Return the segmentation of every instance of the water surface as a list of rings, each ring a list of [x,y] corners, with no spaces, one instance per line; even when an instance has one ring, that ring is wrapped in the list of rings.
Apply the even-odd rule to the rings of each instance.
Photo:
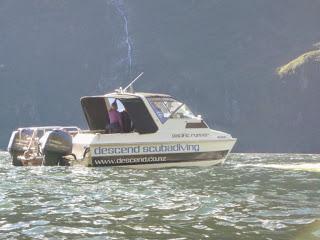
[[[44,239],[184,239],[320,239],[320,157],[315,155],[265,154],[233,154],[223,166],[204,168],[178,168],[155,170],[139,170],[116,168],[48,167],[12,167],[7,153],[0,152],[0,239]]]

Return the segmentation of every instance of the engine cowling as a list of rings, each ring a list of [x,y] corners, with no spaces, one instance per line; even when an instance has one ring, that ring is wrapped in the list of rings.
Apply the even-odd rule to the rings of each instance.
[[[45,156],[44,165],[49,166],[54,166],[58,165],[62,166],[69,165],[68,162],[62,157],[72,153],[72,137],[67,131],[59,130],[52,130],[54,131],[47,132],[42,136],[40,140],[39,139],[42,154]]]

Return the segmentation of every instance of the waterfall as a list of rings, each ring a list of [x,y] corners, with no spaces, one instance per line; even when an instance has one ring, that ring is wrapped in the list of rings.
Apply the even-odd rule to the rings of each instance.
[[[122,19],[123,23],[124,39],[123,41],[127,47],[127,54],[122,60],[122,62],[126,62],[127,64],[127,73],[129,78],[131,77],[132,65],[132,42],[130,38],[128,26],[128,17],[126,12],[125,7],[123,0],[112,0],[111,3],[116,9],[116,10]]]

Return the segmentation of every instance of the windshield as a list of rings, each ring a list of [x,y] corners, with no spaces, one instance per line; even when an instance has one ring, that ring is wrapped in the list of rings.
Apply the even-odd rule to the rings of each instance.
[[[147,98],[151,106],[158,117],[162,123],[166,122],[169,118],[175,118],[173,119],[182,118],[195,118],[195,116],[188,107],[184,104],[172,98],[168,97],[149,97]]]

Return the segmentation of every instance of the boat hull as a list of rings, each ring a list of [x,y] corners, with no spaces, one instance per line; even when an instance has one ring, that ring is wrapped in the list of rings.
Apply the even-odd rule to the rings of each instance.
[[[103,134],[91,132],[77,133],[72,139],[70,135],[63,131],[52,130],[45,134],[40,139],[36,138],[34,133],[26,138],[26,142],[21,142],[21,134],[13,133],[8,149],[13,159],[13,165],[18,166],[75,166],[77,165],[89,167],[110,167],[115,166],[119,167],[140,168],[192,167],[193,166],[209,166],[221,164],[224,162],[237,140],[229,135],[218,132],[212,131],[201,133],[179,134],[181,135],[164,133],[148,134],[129,133],[127,134]],[[65,136],[62,134],[68,134],[69,139],[65,141],[55,137],[57,135]],[[48,137],[56,133],[52,139]],[[64,149],[70,149],[65,152]]]
[[[207,167],[219,165],[223,164],[225,162],[226,158],[222,158],[224,159],[213,160],[193,161],[185,162],[187,161],[173,162],[164,163],[146,164],[131,165],[119,166],[120,167],[124,167],[136,169],[149,169],[168,168],[173,168],[180,167],[178,168],[185,167]]]
[[[198,166],[209,166],[221,164],[225,161],[236,141],[236,139],[196,142],[173,142],[169,144],[167,143],[133,144],[103,144],[90,146],[90,150],[88,156],[81,161],[77,161],[78,164],[91,167],[109,167],[114,166],[144,169],[145,168],[187,167]]]
[[[164,154],[133,155],[115,156],[92,157],[91,162],[93,167],[119,166],[128,166],[133,167],[139,165],[143,165],[147,167],[152,167],[183,166],[202,166],[213,165],[218,164],[224,161],[228,154],[230,150],[222,150],[224,151],[200,152],[176,153]]]

